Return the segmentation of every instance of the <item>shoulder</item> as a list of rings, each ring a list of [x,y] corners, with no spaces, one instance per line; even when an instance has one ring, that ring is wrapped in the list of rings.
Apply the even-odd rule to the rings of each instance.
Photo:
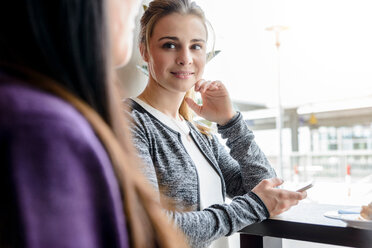
[[[52,121],[50,120],[75,122],[74,124],[81,122],[83,118],[77,110],[67,102],[49,93],[41,91],[30,86],[19,84],[4,84],[0,84],[0,107],[1,119],[4,123],[6,119],[15,123],[39,120]]]
[[[107,181],[97,171],[104,171],[108,177],[113,178],[109,157],[101,142],[88,122],[74,107],[67,102],[55,96],[25,85],[17,84],[12,85],[0,83],[0,147],[4,146],[7,148],[2,154],[9,163],[9,168],[17,174],[42,180],[38,174],[27,175],[28,170],[41,171],[50,178],[56,180],[80,177],[85,178],[78,187],[85,188],[90,187],[93,181]]]
[[[127,109],[127,114],[128,114],[132,117],[136,124],[143,124],[150,121],[151,121],[152,123],[153,119],[150,113],[149,113],[140,105],[136,102],[130,98],[127,98],[123,101]]]
[[[173,132],[172,130],[165,125],[154,116],[145,109],[139,104],[133,100],[129,98],[128,98],[124,100],[124,104],[126,104],[127,110],[127,114],[130,115],[131,120],[132,118],[132,123],[131,127],[132,129],[135,133],[139,131],[141,131],[149,134],[152,133],[166,133]]]
[[[76,142],[81,146],[84,144],[88,146],[100,146],[97,142],[97,138],[90,125],[84,117],[71,105],[67,102],[53,95],[23,84],[8,82],[10,83],[0,83],[0,131],[2,134],[7,133],[8,137],[12,134],[13,139],[42,139],[46,142],[52,142],[58,139],[63,139],[65,143],[69,141]]]

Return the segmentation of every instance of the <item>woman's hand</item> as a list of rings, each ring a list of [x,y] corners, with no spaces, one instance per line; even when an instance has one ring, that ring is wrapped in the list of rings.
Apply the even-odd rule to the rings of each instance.
[[[195,92],[200,92],[202,99],[203,104],[199,105],[190,98],[185,99],[191,109],[198,115],[210,121],[215,122],[220,125],[226,124],[236,113],[233,109],[229,95],[227,90],[225,86],[219,81],[206,81],[202,79],[195,84]]]
[[[252,191],[259,196],[264,203],[269,212],[271,217],[275,216],[287,210],[291,207],[298,204],[299,201],[307,197],[306,191],[302,192],[298,192],[281,189],[275,188],[283,183],[282,179],[276,178],[271,179],[266,179],[261,181]]]

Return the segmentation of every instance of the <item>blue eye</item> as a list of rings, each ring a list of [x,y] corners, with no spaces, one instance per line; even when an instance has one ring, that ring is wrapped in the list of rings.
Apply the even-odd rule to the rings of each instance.
[[[168,49],[175,49],[176,47],[176,45],[172,43],[165,43],[165,45],[164,43],[162,47]]]
[[[197,50],[201,50],[202,48],[202,46],[198,44],[194,44],[194,46],[193,44],[191,48]]]

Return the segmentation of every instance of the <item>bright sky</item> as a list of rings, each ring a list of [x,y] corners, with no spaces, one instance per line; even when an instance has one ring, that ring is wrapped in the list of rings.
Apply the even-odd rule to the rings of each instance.
[[[264,28],[275,25],[284,25],[290,27],[280,35],[281,44],[280,53],[280,66],[282,94],[282,101],[284,106],[300,105],[312,102],[350,98],[362,96],[372,96],[372,0],[233,0],[229,1],[215,0],[195,0],[203,8],[217,35],[216,48],[223,51],[207,65],[205,78],[222,80],[227,86],[233,99],[245,100],[263,103],[269,106],[275,106],[276,102],[278,76],[277,71],[277,57],[274,33],[266,31]]]

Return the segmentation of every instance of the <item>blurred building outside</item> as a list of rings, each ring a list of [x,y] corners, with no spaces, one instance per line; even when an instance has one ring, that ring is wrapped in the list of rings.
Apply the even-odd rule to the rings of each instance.
[[[372,200],[372,98],[360,99],[345,100],[340,102],[324,102],[296,108],[285,109],[284,113],[283,138],[283,175],[279,175],[286,181],[286,187],[292,188],[304,182],[315,180],[315,185],[309,192],[308,200],[321,203],[355,205],[366,204]],[[256,110],[242,111],[243,115],[248,125],[255,133],[256,141],[267,156],[272,165],[276,168],[278,150],[276,146],[277,132],[275,128],[275,109],[260,109]],[[247,108],[253,108],[254,104],[247,103]]]

